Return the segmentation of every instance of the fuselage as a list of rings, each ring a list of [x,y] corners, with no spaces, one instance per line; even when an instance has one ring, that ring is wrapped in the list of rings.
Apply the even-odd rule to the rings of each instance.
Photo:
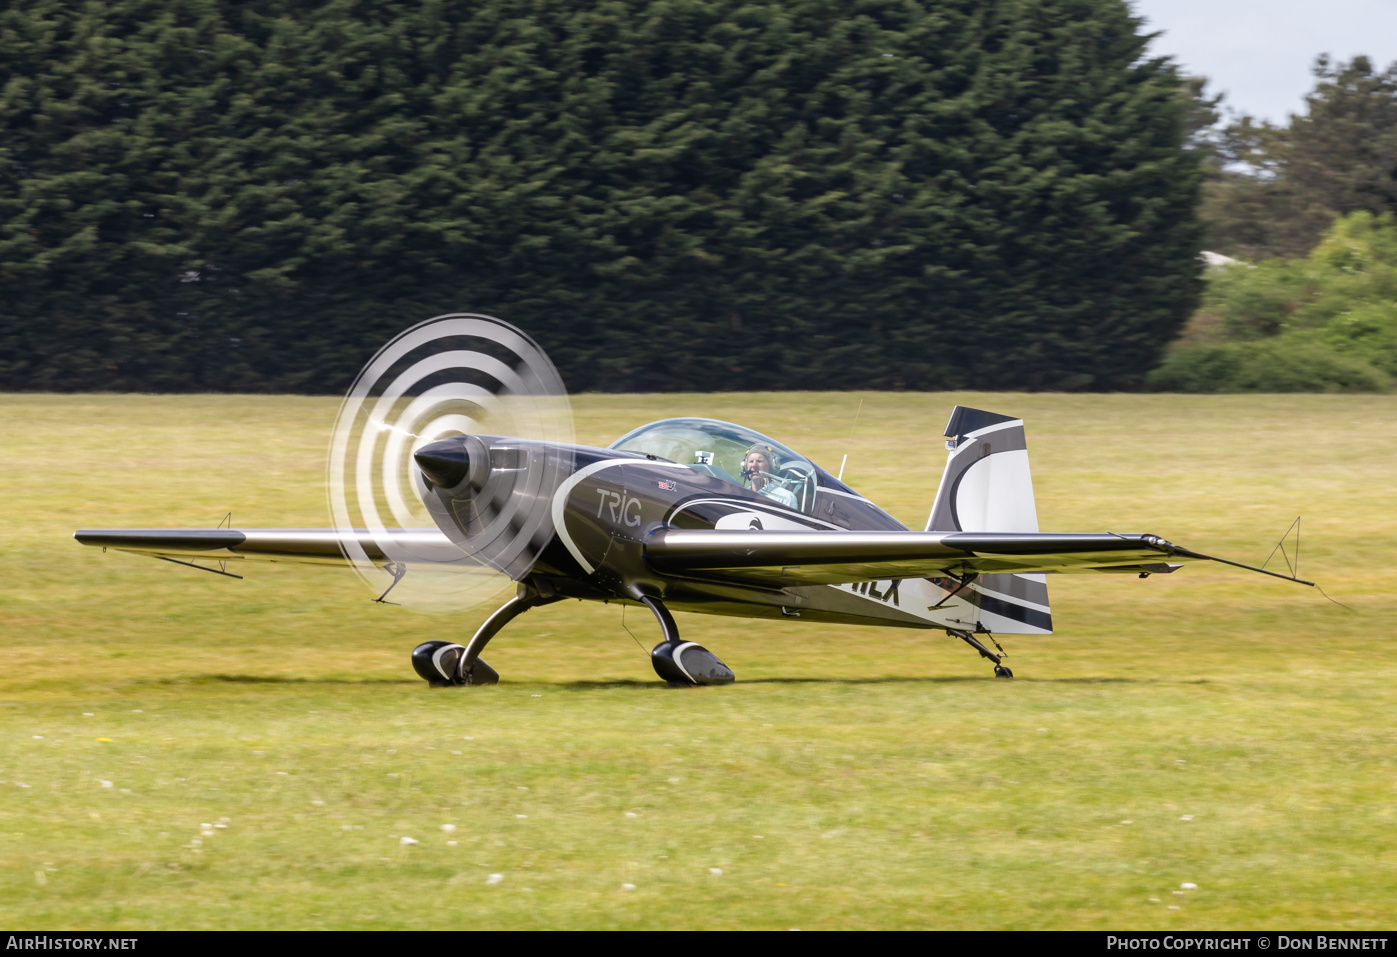
[[[972,628],[984,619],[983,603],[994,599],[979,590],[957,590],[957,582],[940,579],[896,579],[852,584],[773,587],[660,572],[645,559],[646,536],[664,529],[907,531],[907,526],[809,460],[742,427],[697,418],[652,422],[605,449],[580,446],[545,448],[505,437],[475,436],[489,446],[491,460],[516,465],[546,461],[561,479],[550,495],[551,535],[528,568],[511,568],[511,574],[542,592],[586,600],[638,602],[643,595],[662,600],[671,609],[709,614],[922,628]],[[739,479],[734,450],[749,443],[764,444],[779,464],[779,472]],[[459,521],[464,510],[447,489],[437,493],[446,506],[431,508],[441,527],[456,541],[469,542],[469,522]],[[995,622],[1001,631],[1050,631],[1045,610],[1043,628],[1024,622]],[[789,490],[780,500],[753,488],[761,479]],[[471,494],[488,498],[489,488],[478,480]],[[658,447],[682,462],[644,450]]]

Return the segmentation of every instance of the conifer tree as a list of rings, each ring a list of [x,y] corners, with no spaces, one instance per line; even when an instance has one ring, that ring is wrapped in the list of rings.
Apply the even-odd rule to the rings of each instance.
[[[1146,41],[1123,0],[610,0],[583,6],[552,0],[485,0],[469,5],[343,0],[110,0],[102,5],[13,0],[0,16],[0,388],[339,391],[382,340],[413,322],[444,311],[487,311],[524,327],[549,349],[573,389],[965,388],[1134,389],[1192,309],[1199,292],[1198,153],[1182,148],[1187,99],[1171,64],[1145,56]]]

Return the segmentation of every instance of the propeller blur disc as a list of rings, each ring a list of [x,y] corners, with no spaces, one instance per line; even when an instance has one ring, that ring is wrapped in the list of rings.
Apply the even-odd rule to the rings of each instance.
[[[453,314],[432,318],[403,332],[380,350],[358,375],[342,403],[333,429],[327,464],[327,488],[332,521],[341,534],[344,553],[364,581],[378,594],[406,568],[387,600],[428,612],[459,612],[512,588],[511,574],[530,565],[552,532],[549,502],[570,468],[556,455],[547,467],[526,469],[516,478],[521,495],[506,496],[506,507],[519,513],[506,516],[489,549],[478,549],[453,529],[453,538],[412,536],[411,529],[438,529],[424,500],[430,493],[412,454],[430,442],[461,435],[503,436],[570,447],[573,442],[571,411],[561,377],[542,349],[518,328],[485,315]],[[511,529],[520,529],[516,538],[501,540]]]

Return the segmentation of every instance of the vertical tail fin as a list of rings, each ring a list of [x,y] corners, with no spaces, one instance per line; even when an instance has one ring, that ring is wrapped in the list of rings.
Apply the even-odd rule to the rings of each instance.
[[[994,413],[956,406],[946,427],[948,459],[927,525],[926,531],[1038,532],[1037,516],[1022,420]]]
[[[1024,429],[1022,420],[995,413],[956,406],[946,427],[948,459],[925,530],[929,531],[1006,532],[1035,532],[1039,531]],[[981,625],[995,633],[1051,633],[1051,621],[1045,577],[1038,574],[1001,574],[980,576],[971,586]]]

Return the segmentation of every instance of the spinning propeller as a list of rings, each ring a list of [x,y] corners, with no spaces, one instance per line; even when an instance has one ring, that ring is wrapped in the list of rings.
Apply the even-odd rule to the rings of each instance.
[[[381,596],[423,612],[459,612],[502,593],[529,570],[553,534],[551,503],[558,486],[571,472],[573,433],[570,407],[561,377],[542,349],[524,333],[505,322],[484,315],[452,314],[432,318],[400,334],[375,355],[354,380],[338,412],[328,456],[327,482],[330,511],[346,555],[362,579]]]

